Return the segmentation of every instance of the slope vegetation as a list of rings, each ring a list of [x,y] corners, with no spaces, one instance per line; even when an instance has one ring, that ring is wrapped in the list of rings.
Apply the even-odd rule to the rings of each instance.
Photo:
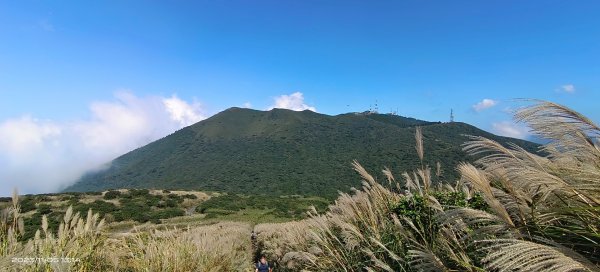
[[[356,159],[373,172],[381,166],[386,166],[395,172],[403,172],[417,167],[421,163],[415,158],[414,135],[416,126],[422,126],[425,145],[432,158],[444,161],[443,165],[456,165],[461,161],[470,161],[459,146],[467,139],[464,134],[488,137],[502,143],[513,142],[532,150],[536,145],[525,141],[495,136],[465,123],[434,123],[394,115],[354,113],[332,116],[306,111],[298,112],[280,109],[264,111],[236,108],[231,108],[198,123],[180,130],[164,138],[126,154],[114,160],[107,169],[87,175],[65,191],[96,191],[119,188],[187,189],[248,194],[285,195],[315,195],[334,198],[339,191],[347,191],[352,187],[360,187],[360,181],[351,171],[351,162]],[[441,172],[449,179],[457,178],[455,168],[447,168]],[[428,165],[436,165],[437,161],[427,161]]]

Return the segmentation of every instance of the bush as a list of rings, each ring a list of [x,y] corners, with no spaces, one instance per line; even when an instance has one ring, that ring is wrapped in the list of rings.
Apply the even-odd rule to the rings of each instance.
[[[167,195],[167,197],[169,200],[172,200],[176,202],[177,203],[182,203],[184,201],[184,197],[181,196],[176,194],[171,194]]]
[[[64,194],[68,194],[75,197],[79,197],[78,198],[85,194],[86,193],[80,192],[67,192]]]
[[[150,220],[150,216],[148,214],[144,213],[139,213],[134,216],[133,217],[132,219],[140,223],[145,223],[149,221]]]
[[[116,198],[122,195],[120,191],[112,190],[110,191],[108,191],[105,193],[103,198],[107,200],[115,199]]]
[[[88,210],[93,210],[102,216],[106,215],[105,214],[114,212],[118,210],[118,207],[116,206],[112,203],[100,200],[97,200],[93,202],[88,204],[79,203],[73,206],[73,210],[76,212],[80,212],[82,214],[87,213]]]
[[[191,199],[197,199],[198,197],[194,194],[186,194],[182,196],[184,197],[182,198]]]
[[[65,195],[61,197],[60,200],[63,201],[69,201],[75,199],[73,200],[77,200],[76,198],[70,195]]]
[[[95,196],[99,195],[102,195],[102,192],[98,191],[93,191],[95,192],[86,192],[87,195],[97,195]]]
[[[149,190],[147,189],[130,189],[129,192],[132,197],[143,197],[149,195]]]
[[[21,210],[21,212],[25,213],[36,209],[35,201],[33,197],[31,196],[26,196],[25,198],[24,196],[20,204]]]
[[[162,198],[160,196],[154,195],[149,195],[145,200],[146,205],[151,206],[159,206],[160,203]]]
[[[166,219],[179,216],[183,216],[185,214],[184,210],[176,208],[171,208],[167,209],[154,211],[152,212],[151,217],[153,219]]]
[[[36,196],[36,201],[39,202],[44,202],[49,201],[52,199],[47,195],[40,195]]]
[[[42,215],[48,214],[52,212],[52,209],[50,205],[46,204],[39,204],[37,208],[37,212]]]
[[[167,207],[173,208],[178,206],[178,205],[177,201],[172,199],[167,199],[169,200],[164,201],[164,206]]]

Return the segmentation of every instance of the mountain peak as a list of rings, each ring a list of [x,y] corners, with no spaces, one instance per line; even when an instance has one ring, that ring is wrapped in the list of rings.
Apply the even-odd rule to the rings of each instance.
[[[458,178],[454,166],[460,161],[472,161],[461,149],[460,145],[468,139],[463,134],[486,136],[504,143],[510,141],[526,146],[531,143],[495,136],[469,125],[451,125],[388,114],[344,114],[333,116],[307,111],[295,111],[283,109],[264,111],[236,107],[225,110],[209,118],[115,159],[109,168],[86,176],[67,190],[72,191],[102,190],[112,188],[192,189],[235,193],[285,195],[295,194],[334,197],[341,191],[348,191],[352,187],[360,186],[360,180],[351,169],[351,161],[358,160],[368,169],[375,170],[387,166],[395,173],[413,170],[421,164],[414,150],[414,126],[423,126],[427,164],[435,165],[433,158],[443,158],[445,178],[451,180]]]

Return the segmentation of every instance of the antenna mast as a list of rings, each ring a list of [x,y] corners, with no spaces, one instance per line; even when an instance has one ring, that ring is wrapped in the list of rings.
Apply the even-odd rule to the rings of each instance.
[[[450,122],[454,122],[454,118],[453,109],[451,109],[450,116]]]

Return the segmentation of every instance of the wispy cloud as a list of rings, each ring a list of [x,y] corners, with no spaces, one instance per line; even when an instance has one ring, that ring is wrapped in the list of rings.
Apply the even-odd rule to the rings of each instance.
[[[498,104],[499,103],[495,100],[486,98],[476,104],[472,106],[475,111],[479,112],[492,107]]]
[[[42,30],[50,32],[54,32],[55,30],[55,29],[54,25],[47,20],[41,20],[38,24],[38,25]]]
[[[274,98],[274,104],[268,108],[269,110],[275,108],[279,108],[292,110],[297,111],[309,110],[315,112],[316,112],[316,108],[312,106],[305,104],[303,94],[300,92],[296,92],[289,95],[282,95]]]
[[[525,139],[531,135],[528,127],[524,125],[515,123],[508,121],[503,121],[501,122],[493,123],[492,126],[493,133],[503,136],[521,139]]]
[[[565,84],[567,85],[563,85],[560,87],[560,91],[568,93],[574,93],[576,90],[575,86],[572,84]]]
[[[35,193],[56,191],[68,185],[89,170],[98,169],[119,155],[163,137],[183,127],[206,118],[200,104],[196,102],[190,103],[175,96],[167,97],[154,96],[138,97],[130,92],[118,92],[113,101],[97,101],[90,105],[91,118],[67,122],[39,119],[30,116],[26,116],[0,121],[0,180],[3,184],[0,188],[0,195],[9,195],[13,187],[18,186],[22,193]]]

